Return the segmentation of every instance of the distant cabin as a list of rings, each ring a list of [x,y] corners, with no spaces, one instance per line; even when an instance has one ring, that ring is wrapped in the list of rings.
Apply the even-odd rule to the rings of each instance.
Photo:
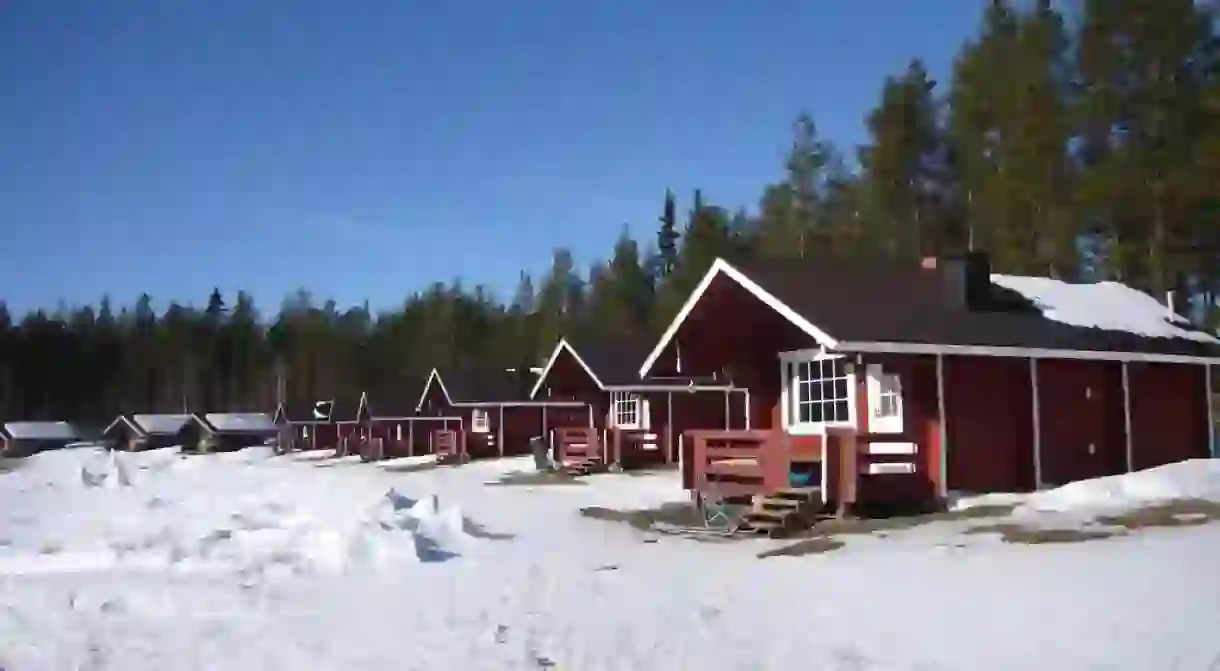
[[[13,421],[0,425],[0,455],[11,457],[27,456],[45,450],[60,449],[73,443],[85,441],[86,437],[80,428],[68,422],[58,421]]]
[[[263,445],[278,436],[279,430],[271,415],[264,413],[207,413],[191,415],[188,420],[180,429],[178,436],[184,450],[201,453],[238,450],[250,447]]]
[[[133,414],[119,416],[103,430],[102,439],[112,449],[132,451],[170,447],[180,444],[179,433],[192,416],[188,414]]]

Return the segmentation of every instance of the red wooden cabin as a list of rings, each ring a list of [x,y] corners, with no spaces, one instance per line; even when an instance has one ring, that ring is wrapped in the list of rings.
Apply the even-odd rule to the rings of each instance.
[[[454,436],[441,438],[441,446],[453,445],[461,459],[511,456],[529,454],[529,440],[536,436],[545,436],[556,415],[587,413],[587,407],[581,402],[564,400],[530,399],[528,391],[536,375],[531,371],[505,370],[459,370],[442,372],[434,368],[429,377],[416,407],[418,416],[456,418],[456,425],[438,426],[432,433],[434,445],[440,432],[451,430],[456,432]]]
[[[353,455],[359,452],[360,445],[363,440],[361,430],[362,423],[367,421],[366,412],[362,406],[362,397],[354,397],[340,398],[334,402],[331,418],[334,429],[334,443],[327,446],[333,448],[338,456]]]
[[[1045,278],[992,275],[986,254],[975,253],[917,264],[826,257],[787,262],[772,259],[756,268],[740,269],[716,260],[637,373],[642,377],[677,368],[698,371],[734,370],[734,381],[748,387],[754,432],[700,431],[686,487],[764,493],[788,486],[794,470],[811,469],[814,483],[829,483],[843,460],[837,435],[851,437],[862,496],[882,499],[900,492],[941,502],[951,493],[1027,490],[1215,454],[1211,366],[1220,362],[1220,341],[1196,331],[1152,297],[1119,284],[1073,285]],[[823,500],[835,497],[824,487]]]
[[[735,386],[722,370],[703,377],[684,376],[676,370],[667,375],[640,379],[634,371],[648,349],[627,341],[572,344],[566,337],[557,343],[530,394],[533,399],[577,401],[585,405],[553,416],[551,426],[557,429],[552,436],[561,462],[598,458],[613,467],[630,468],[676,462],[685,429],[701,427],[748,428],[750,424],[748,390]]]
[[[273,413],[273,421],[280,430],[280,442],[287,447],[291,442],[291,449],[298,450],[333,449],[337,443],[337,427],[331,420],[333,401],[325,400],[311,403],[281,402]]]
[[[445,428],[451,424],[456,426],[461,422],[457,416],[419,416],[409,403],[403,403],[401,394],[392,392],[380,393],[375,402],[370,400],[368,392],[362,394],[357,413],[357,437],[364,454],[371,459],[411,457],[433,453],[432,431],[439,428]]]

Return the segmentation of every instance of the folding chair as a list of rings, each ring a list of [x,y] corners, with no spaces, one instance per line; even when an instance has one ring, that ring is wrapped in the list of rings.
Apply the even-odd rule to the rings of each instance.
[[[697,492],[697,505],[702,514],[705,529],[732,532],[736,530],[741,522],[733,519],[731,504],[727,503],[719,494],[713,493]]]

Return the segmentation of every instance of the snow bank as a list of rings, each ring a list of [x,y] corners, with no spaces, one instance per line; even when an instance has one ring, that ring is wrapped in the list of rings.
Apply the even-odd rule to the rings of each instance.
[[[1073,284],[1049,278],[992,274],[991,281],[995,284],[1017,292],[1040,307],[1047,319],[1075,326],[1127,332],[1147,337],[1180,338],[1220,344],[1213,336],[1186,328],[1190,322],[1182,316],[1170,313],[1167,307],[1148,294],[1116,282],[1105,282],[1086,284]]]
[[[471,539],[460,509],[442,506],[435,496],[416,501],[393,489],[369,501],[369,491],[331,491],[327,471],[275,458],[272,448],[256,447],[230,453],[184,456],[172,449],[127,454],[98,448],[41,453],[30,458],[20,474],[0,481],[0,497],[22,504],[0,507],[6,516],[0,523],[0,578],[5,574],[57,573],[139,566],[188,571],[227,570],[249,575],[377,571],[402,562],[436,562],[456,558]]]
[[[1220,460],[1206,459],[1195,459],[1128,474],[1084,480],[1027,496],[1017,512],[1072,512],[1128,510],[1148,505],[1183,499],[1201,499],[1220,502]]]

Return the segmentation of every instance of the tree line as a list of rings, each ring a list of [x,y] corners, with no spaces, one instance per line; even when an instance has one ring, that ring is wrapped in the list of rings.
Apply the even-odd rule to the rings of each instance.
[[[357,397],[361,391],[412,402],[431,367],[534,365],[562,334],[655,339],[714,259],[801,258],[826,249],[844,255],[886,255],[900,262],[970,248],[988,250],[996,270],[1078,280],[1116,279],[1159,296],[1171,288],[1194,301],[1194,318],[1214,329],[1218,320],[1213,295],[1220,273],[1220,42],[1215,26],[1216,5],[1182,0],[1079,0],[1067,11],[1046,0],[1020,3],[992,0],[983,12],[977,32],[962,44],[946,82],[934,81],[918,58],[881,83],[863,147],[842,148],[818,134],[815,118],[798,115],[782,170],[753,207],[729,207],[692,188],[685,208],[670,191],[659,201],[655,231],[639,240],[624,231],[604,260],[580,269],[567,249],[555,250],[550,270],[538,278],[523,273],[513,297],[497,297],[484,286],[439,282],[406,297],[399,308],[374,313],[367,305],[345,308],[301,290],[286,298],[275,315],[261,313],[250,295],[213,293],[202,307],[174,302],[158,315],[146,293],[129,306],[100,305],[34,311],[15,320],[0,303],[0,418],[104,421],[120,412],[267,410],[282,396],[291,402]]]

